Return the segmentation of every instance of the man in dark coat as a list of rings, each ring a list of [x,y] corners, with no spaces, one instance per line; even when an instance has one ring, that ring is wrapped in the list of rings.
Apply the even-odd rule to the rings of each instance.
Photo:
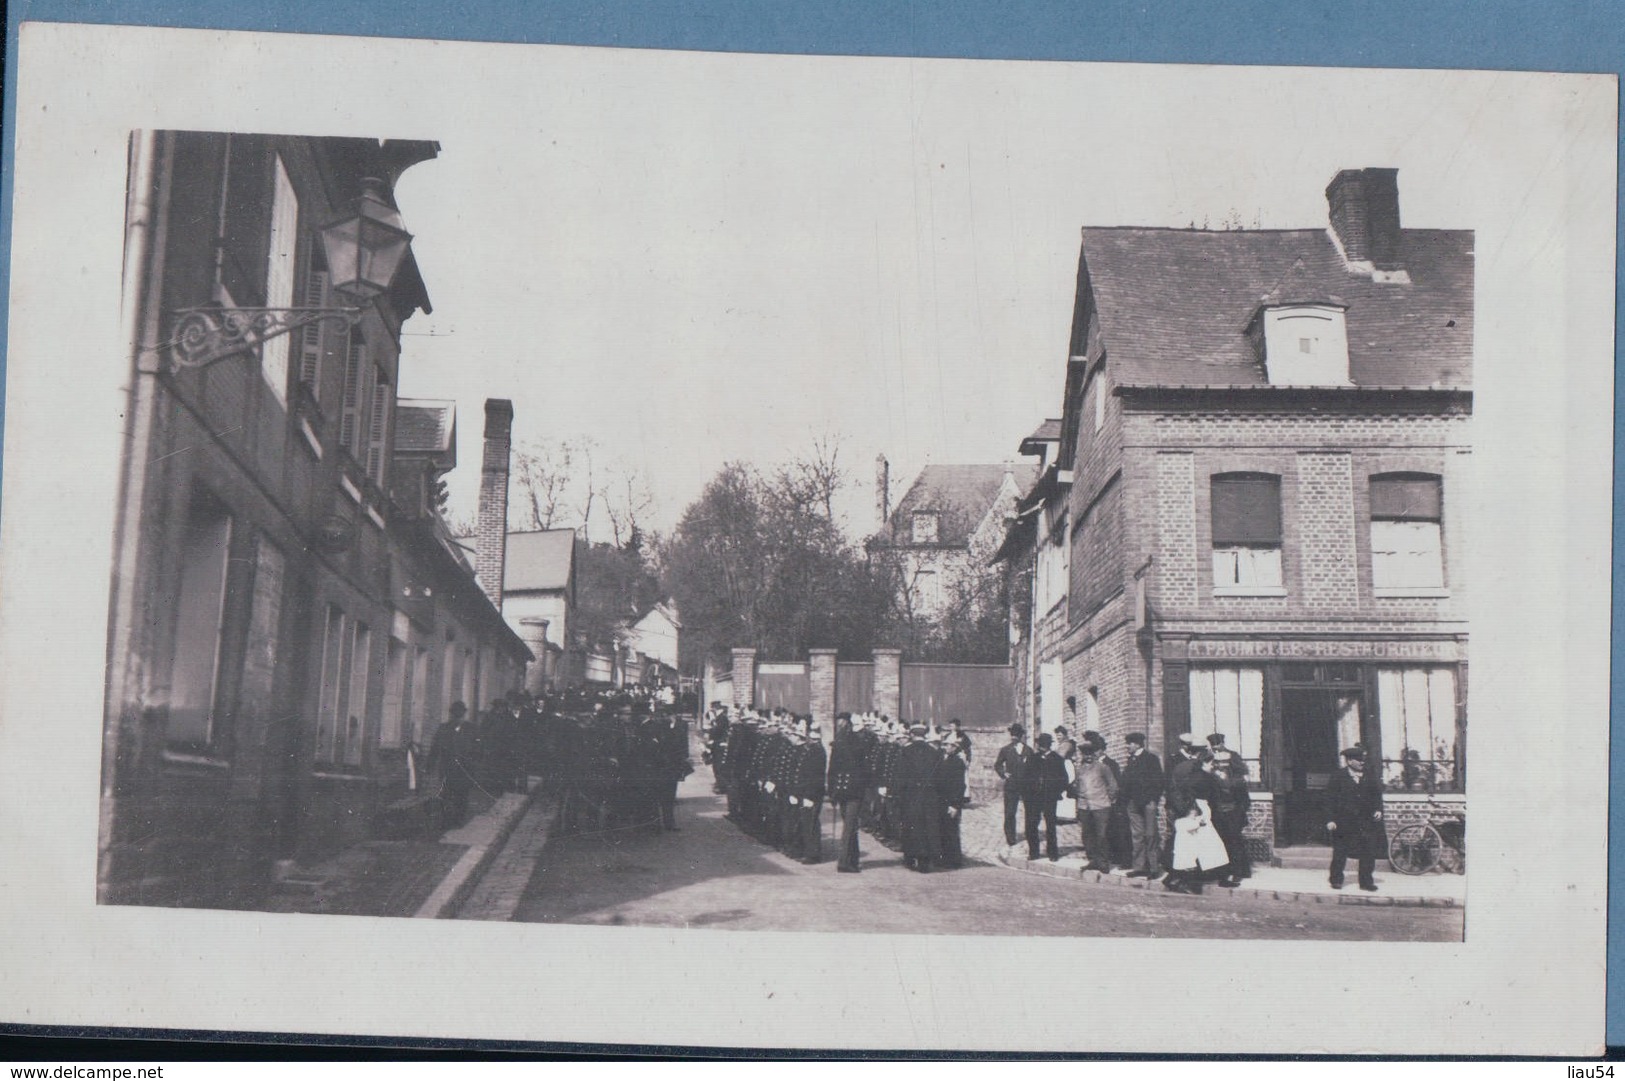
[[[1326,826],[1332,838],[1332,854],[1329,871],[1329,882],[1335,890],[1343,887],[1346,861],[1350,856],[1357,860],[1359,889],[1375,892],[1374,872],[1375,862],[1386,842],[1382,808],[1382,790],[1380,778],[1365,770],[1366,751],[1357,745],[1341,751],[1345,767],[1332,775],[1326,790],[1329,821]]]
[[[469,795],[474,782],[472,770],[476,768],[474,734],[466,721],[467,709],[462,701],[451,703],[447,720],[438,727],[432,739],[427,763],[431,769],[438,769],[443,779],[441,815],[443,828],[454,828],[466,821]]]
[[[1160,877],[1159,844],[1159,808],[1164,786],[1164,777],[1160,759],[1146,748],[1146,736],[1137,732],[1127,735],[1128,758],[1123,770],[1119,797],[1127,813],[1132,843],[1132,862],[1128,877],[1144,877],[1154,879]]]
[[[960,819],[964,807],[968,804],[966,751],[963,744],[950,734],[943,742],[944,756],[937,769],[936,782],[937,800],[941,815],[942,866],[956,869],[963,866]]]
[[[1215,795],[1212,807],[1212,820],[1231,857],[1228,875],[1219,882],[1221,886],[1234,887],[1243,879],[1251,877],[1251,864],[1244,833],[1251,801],[1247,779],[1247,765],[1240,755],[1225,747],[1225,736],[1221,733],[1211,733],[1207,738],[1214,763]]]
[[[663,829],[676,832],[675,808],[678,785],[693,770],[688,755],[688,735],[685,722],[675,715],[669,715],[657,720],[661,748],[658,798]]]
[[[820,726],[813,724],[808,730],[796,761],[795,772],[791,785],[792,815],[796,837],[795,854],[803,864],[821,863],[821,811],[826,789],[826,755]]]
[[[901,842],[905,863],[912,871],[929,872],[941,857],[940,814],[937,805],[936,775],[942,752],[924,740],[926,725],[915,725],[909,729],[910,741],[899,751],[895,780],[901,820]]]
[[[994,771],[1004,782],[1004,831],[1007,845],[1014,846],[1019,842],[1016,828],[1016,816],[1026,785],[1026,777],[1029,766],[1034,756],[1024,739],[1024,728],[1018,724],[1011,724],[1008,730],[1012,740],[998,752],[994,765]]]
[[[865,733],[855,727],[851,713],[843,713],[838,716],[835,737],[829,754],[827,786],[829,798],[839,811],[842,826],[836,870],[842,873],[859,873],[859,836],[862,804],[868,788],[868,761],[870,748],[864,737]]]
[[[1044,826],[1045,854],[1052,863],[1059,858],[1056,824],[1056,804],[1068,785],[1065,762],[1052,748],[1053,738],[1047,733],[1037,737],[1038,753],[1028,762],[1024,775],[1024,790],[1021,797],[1025,813],[1025,837],[1030,861],[1039,858],[1039,824]]]

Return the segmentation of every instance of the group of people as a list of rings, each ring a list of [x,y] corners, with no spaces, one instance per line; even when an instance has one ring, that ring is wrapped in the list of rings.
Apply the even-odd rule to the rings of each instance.
[[[748,833],[806,864],[823,860],[821,814],[826,799],[839,817],[836,872],[860,873],[859,831],[866,826],[881,840],[900,846],[906,867],[922,873],[963,865],[959,817],[968,802],[967,767],[972,744],[957,720],[945,731],[922,725],[905,725],[877,713],[838,713],[832,741],[826,753],[821,727],[809,717],[782,710],[733,710],[714,702],[703,722],[707,744],[705,759],[713,767],[717,791],[727,795],[728,817]]]
[[[1034,746],[1027,743],[1022,725],[1009,726],[1010,741],[999,751],[993,769],[1004,784],[1004,831],[1007,844],[1013,848],[1025,841],[1028,859],[1040,859],[1040,835],[1049,861],[1058,860],[1057,806],[1063,798],[1075,799],[1087,870],[1123,872],[1128,876],[1162,880],[1169,891],[1200,894],[1206,881],[1233,888],[1252,873],[1244,834],[1249,804],[1246,761],[1225,746],[1223,733],[1208,735],[1205,746],[1192,735],[1182,734],[1176,756],[1166,771],[1141,732],[1124,737],[1124,763],[1117,763],[1099,732],[1086,731],[1074,742],[1065,728],[1037,736]],[[1165,802],[1169,827],[1164,835],[1160,825]],[[1017,833],[1018,811],[1024,828]]]
[[[523,791],[533,774],[556,786],[565,797],[566,826],[579,826],[589,818],[597,825],[640,825],[675,830],[676,787],[693,768],[689,760],[687,723],[673,708],[676,696],[657,687],[577,689],[564,694],[537,696],[520,691],[497,697],[478,719],[471,718],[464,702],[453,702],[431,742],[425,766],[440,781],[441,826],[452,829],[466,821],[471,794],[475,789],[494,797],[508,791]]]

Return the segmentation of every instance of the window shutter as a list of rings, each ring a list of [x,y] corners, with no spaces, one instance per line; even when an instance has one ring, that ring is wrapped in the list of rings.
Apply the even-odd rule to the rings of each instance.
[[[366,468],[369,476],[381,487],[384,482],[384,464],[386,460],[386,439],[390,406],[392,401],[392,386],[374,375]]]
[[[309,387],[313,395],[320,401],[320,373],[322,354],[322,333],[323,321],[318,320],[307,325],[302,331],[300,345],[300,381]],[[313,245],[311,264],[307,269],[303,302],[304,306],[313,308],[327,306],[328,271],[316,268],[315,245]]]
[[[340,444],[354,456],[357,452],[363,397],[362,384],[365,354],[364,343],[359,332],[351,332],[348,345],[342,405]]]
[[[1216,546],[1241,545],[1279,545],[1281,541],[1281,519],[1279,477],[1267,475],[1214,476],[1211,487],[1212,542]]]
[[[1441,517],[1441,483],[1439,478],[1423,476],[1372,477],[1370,484],[1371,516],[1375,519],[1414,521],[1439,521]]]

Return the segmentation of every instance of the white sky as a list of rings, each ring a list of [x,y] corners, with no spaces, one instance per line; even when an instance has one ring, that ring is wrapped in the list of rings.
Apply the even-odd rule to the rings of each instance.
[[[861,531],[872,525],[872,460],[882,450],[892,459],[894,501],[924,462],[1003,461],[1045,416],[1058,415],[1081,225],[1216,225],[1231,214],[1269,229],[1323,226],[1325,185],[1339,167],[1398,166],[1405,225],[1473,228],[1476,202],[1531,179],[1541,163],[1497,153],[1531,77],[1378,72],[745,56],[537,47],[495,54],[464,97],[468,120],[436,133],[443,155],[405,174],[397,192],[436,311],[407,324],[401,392],[459,400],[462,467],[451,477],[454,513],[474,509],[484,397],[512,398],[518,439],[591,435],[646,471],[659,499],[655,525],[667,529],[724,460],[775,461],[834,429],[860,482],[847,499],[847,522]]]

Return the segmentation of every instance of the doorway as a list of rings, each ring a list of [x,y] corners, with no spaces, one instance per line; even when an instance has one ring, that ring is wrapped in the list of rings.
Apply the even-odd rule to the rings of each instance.
[[[1340,749],[1360,741],[1362,729],[1362,695],[1360,687],[1342,686],[1284,686],[1281,691],[1281,719],[1284,749],[1283,789],[1277,831],[1282,845],[1328,844],[1326,790],[1332,776],[1340,766]]]

